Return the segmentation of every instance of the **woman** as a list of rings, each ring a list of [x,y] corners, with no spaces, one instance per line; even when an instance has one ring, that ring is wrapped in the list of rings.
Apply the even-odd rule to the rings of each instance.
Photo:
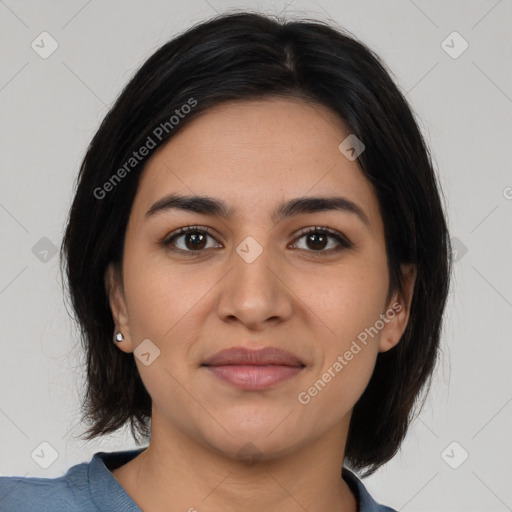
[[[426,390],[435,365],[449,280],[450,246],[440,195],[428,151],[408,105],[377,57],[364,45],[336,29],[318,21],[279,21],[253,12],[216,16],[170,41],[150,57],[125,88],[91,142],[81,168],[62,248],[71,296],[87,356],[87,392],[84,404],[88,439],[115,431],[128,422],[141,449],[110,453],[100,452],[57,479],[6,477],[0,479],[0,510],[217,511],[392,511],[371,497],[356,473],[371,474],[397,453],[419,397]]]

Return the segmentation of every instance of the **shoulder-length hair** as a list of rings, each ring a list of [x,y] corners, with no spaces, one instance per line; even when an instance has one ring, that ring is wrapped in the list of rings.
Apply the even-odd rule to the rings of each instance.
[[[370,49],[342,30],[316,20],[283,20],[252,12],[223,14],[201,23],[170,40],[150,56],[125,87],[91,141],[81,166],[61,251],[63,267],[67,275],[70,297],[80,328],[86,356],[87,378],[82,414],[92,425],[86,432],[86,440],[112,432],[129,422],[136,442],[150,435],[151,399],[139,375],[133,356],[120,351],[112,341],[114,326],[104,282],[105,269],[110,262],[121,263],[127,222],[144,165],[154,152],[199,115],[223,101],[274,98],[293,98],[325,106],[341,118],[366,148],[356,161],[377,193],[384,224],[391,292],[402,288],[400,264],[411,263],[418,269],[408,325],[399,343],[386,353],[379,353],[372,378],[353,410],[345,453],[347,464],[369,475],[395,455],[404,438],[422,392],[428,390],[438,354],[442,317],[448,292],[451,261],[450,243],[440,193],[429,152],[408,104],[379,59]],[[137,150],[145,146],[144,156]]]

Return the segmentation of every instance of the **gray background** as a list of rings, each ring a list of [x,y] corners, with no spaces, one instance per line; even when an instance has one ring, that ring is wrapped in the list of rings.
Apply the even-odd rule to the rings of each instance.
[[[0,2],[0,35],[3,55],[0,73],[1,143],[0,227],[2,240],[0,286],[1,341],[0,376],[0,474],[56,478],[76,463],[89,460],[94,452],[136,447],[127,432],[88,444],[73,437],[79,434],[80,393],[83,383],[82,357],[75,326],[70,322],[64,304],[57,256],[51,250],[60,244],[75,177],[86,148],[107,110],[136,69],[165,41],[194,23],[229,9],[255,9],[268,12],[335,20],[375,50],[389,66],[414,109],[433,154],[448,205],[449,220],[457,255],[442,347],[442,358],[423,412],[413,424],[400,453],[375,475],[364,481],[378,500],[404,511],[512,511],[512,398],[511,359],[512,296],[511,247],[512,177],[510,167],[512,92],[512,1],[364,1],[224,2],[220,0],[190,0],[182,4],[163,1],[4,1]],[[33,41],[48,50],[51,42],[38,36],[45,30],[58,42],[58,49],[45,60],[30,46]],[[456,36],[447,37],[456,30],[470,47],[455,59],[465,43]],[[462,460],[466,451],[470,456],[455,470]]]

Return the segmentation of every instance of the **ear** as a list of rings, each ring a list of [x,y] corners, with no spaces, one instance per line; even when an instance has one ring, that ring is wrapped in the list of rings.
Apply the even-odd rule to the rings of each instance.
[[[385,325],[381,332],[379,344],[379,352],[385,352],[397,345],[405,330],[409,319],[412,300],[417,272],[416,266],[411,264],[401,266],[402,277],[401,281],[402,285],[402,289],[396,291],[388,302],[386,311],[380,316],[385,323]]]
[[[125,341],[119,342],[113,342],[122,350],[128,353],[134,350],[132,339],[130,335],[129,322],[129,318],[123,286],[121,271],[118,265],[111,263],[107,266],[104,276],[105,289],[107,294],[112,315],[115,326],[115,332],[121,331]]]

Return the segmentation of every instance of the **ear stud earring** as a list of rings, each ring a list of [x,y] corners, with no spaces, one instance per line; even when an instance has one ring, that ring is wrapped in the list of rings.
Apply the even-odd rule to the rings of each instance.
[[[116,332],[114,335],[114,341],[116,342],[120,342],[124,341],[124,338],[121,332]]]

